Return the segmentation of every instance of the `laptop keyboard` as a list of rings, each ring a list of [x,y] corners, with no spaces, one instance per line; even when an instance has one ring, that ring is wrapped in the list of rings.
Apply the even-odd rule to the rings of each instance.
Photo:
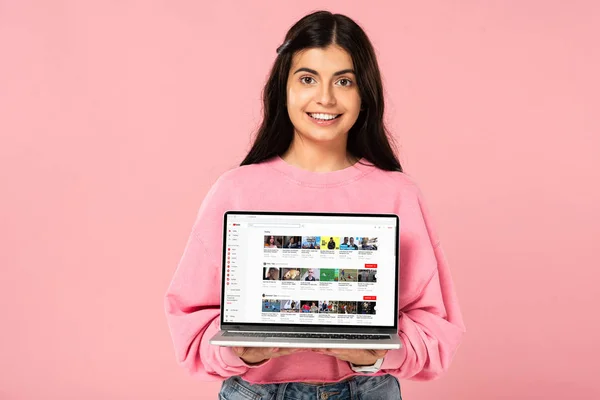
[[[253,337],[276,338],[304,338],[327,339],[350,340],[386,340],[390,339],[390,335],[380,334],[342,334],[320,333],[283,333],[261,332],[225,332],[222,336],[236,336]]]

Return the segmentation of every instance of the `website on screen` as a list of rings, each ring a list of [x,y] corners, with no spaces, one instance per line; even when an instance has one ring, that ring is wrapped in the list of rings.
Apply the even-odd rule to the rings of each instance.
[[[387,326],[394,326],[395,275],[397,266],[396,253],[396,218],[364,217],[230,214],[226,220],[224,322],[237,323],[304,324],[324,325],[333,324]]]

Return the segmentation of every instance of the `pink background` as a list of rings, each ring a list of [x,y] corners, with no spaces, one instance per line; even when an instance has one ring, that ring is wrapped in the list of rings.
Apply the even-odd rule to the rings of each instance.
[[[593,1],[494,1],[362,2],[221,1],[0,1],[0,262],[1,268],[0,399],[215,399],[219,384],[194,381],[176,363],[163,311],[163,295],[182,252],[199,204],[213,180],[242,159],[260,116],[260,90],[286,30],[300,16],[323,5],[351,16],[364,26],[377,48],[388,100],[387,118],[400,146],[402,163],[421,185],[435,217],[453,272],[468,332],[448,375],[430,383],[402,382],[405,399],[598,399],[599,338],[597,241],[600,237],[599,30],[600,3]]]

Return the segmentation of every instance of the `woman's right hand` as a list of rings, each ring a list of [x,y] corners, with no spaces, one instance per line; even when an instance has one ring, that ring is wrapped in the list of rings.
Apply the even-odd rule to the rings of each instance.
[[[239,357],[247,364],[258,364],[271,358],[275,358],[291,354],[305,349],[289,348],[281,348],[259,347],[232,347],[233,352]]]

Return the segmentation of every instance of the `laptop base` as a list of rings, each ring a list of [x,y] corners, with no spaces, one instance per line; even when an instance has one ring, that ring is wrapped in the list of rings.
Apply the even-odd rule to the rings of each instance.
[[[232,332],[220,331],[208,341],[214,345],[226,347],[266,347],[289,348],[340,348],[355,349],[388,350],[399,349],[403,346],[401,340],[398,334],[384,335],[390,337],[385,339],[336,338],[287,337],[280,337],[276,334],[270,334],[273,336],[261,337],[246,336],[248,332]],[[359,337],[363,335],[352,334],[353,337]]]

